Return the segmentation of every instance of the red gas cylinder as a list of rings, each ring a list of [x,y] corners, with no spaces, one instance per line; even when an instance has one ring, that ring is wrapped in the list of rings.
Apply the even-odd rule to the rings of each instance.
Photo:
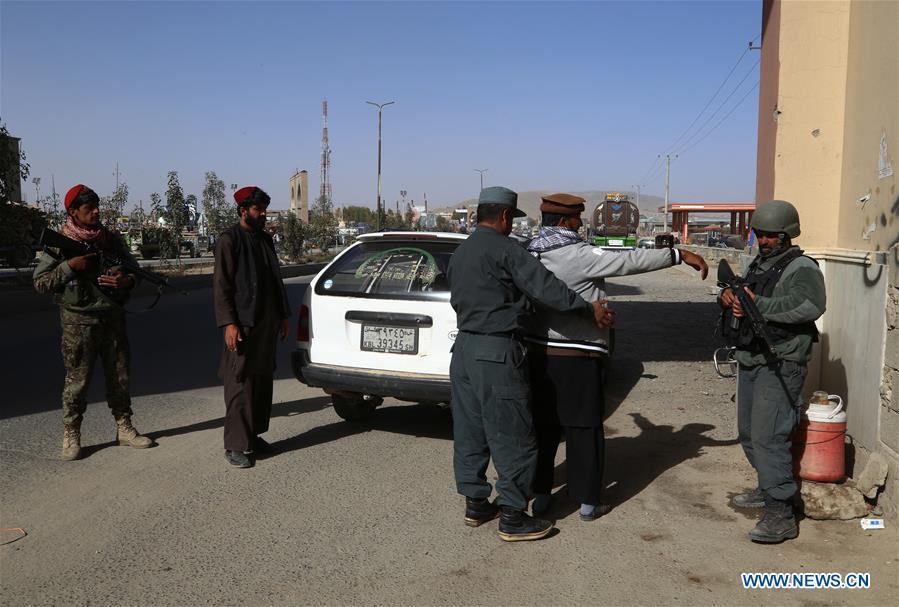
[[[810,403],[804,411],[799,425],[793,437],[794,470],[801,479],[822,482],[837,482],[843,480],[845,473],[845,448],[846,414],[842,409],[842,399],[836,395],[829,395],[823,392],[815,392]]]

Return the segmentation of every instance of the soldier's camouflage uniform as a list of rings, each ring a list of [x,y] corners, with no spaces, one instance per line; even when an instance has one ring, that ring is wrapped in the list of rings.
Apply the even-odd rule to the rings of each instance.
[[[101,268],[80,272],[74,272],[56,250],[51,249],[42,253],[33,276],[36,290],[41,293],[53,295],[60,308],[60,320],[62,329],[61,348],[66,373],[62,397],[63,419],[65,425],[80,423],[86,409],[89,384],[98,354],[102,362],[106,384],[107,403],[115,418],[132,415],[129,387],[130,373],[130,352],[127,336],[124,305],[128,297],[128,290],[123,289],[109,295],[96,284]],[[119,257],[136,263],[120,236],[107,232],[105,247]]]

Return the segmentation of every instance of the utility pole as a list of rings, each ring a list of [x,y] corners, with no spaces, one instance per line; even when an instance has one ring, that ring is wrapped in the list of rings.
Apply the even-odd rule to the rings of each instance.
[[[58,222],[58,216],[59,210],[58,197],[57,193],[55,189],[55,175],[51,174],[52,205],[52,222]]]
[[[114,175],[115,175],[116,180],[116,184],[115,188],[117,192],[118,191],[119,185],[119,164],[120,163],[116,162],[116,166]]]
[[[637,202],[636,202],[638,209],[640,208],[641,185],[632,185],[631,187],[635,189],[637,196]]]
[[[671,158],[670,154],[666,154],[666,169],[665,188],[664,211],[664,232],[668,233],[668,219],[669,197],[670,171],[670,166]],[[676,154],[674,158],[678,158]]]
[[[480,188],[479,192],[484,189],[483,178],[483,174],[489,169],[474,169],[475,171],[480,173]]]
[[[41,177],[35,177],[31,179],[35,187],[36,195],[35,205],[41,205],[40,188]]]
[[[381,136],[382,114],[383,108],[396,102],[393,101],[387,102],[380,104],[366,100],[367,104],[374,106],[378,108],[378,152],[377,175],[377,220],[376,231],[381,231],[382,216],[381,197]]]

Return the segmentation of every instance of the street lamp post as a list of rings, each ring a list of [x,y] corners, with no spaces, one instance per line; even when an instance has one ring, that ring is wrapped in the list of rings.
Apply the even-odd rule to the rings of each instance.
[[[377,219],[376,232],[381,230],[382,217],[381,198],[381,135],[382,113],[383,108],[396,102],[393,101],[387,102],[380,104],[370,101],[365,102],[378,108],[378,157],[377,180]]]
[[[479,172],[480,176],[480,190],[483,190],[484,186],[483,181],[483,174],[489,169],[473,169],[477,172]]]

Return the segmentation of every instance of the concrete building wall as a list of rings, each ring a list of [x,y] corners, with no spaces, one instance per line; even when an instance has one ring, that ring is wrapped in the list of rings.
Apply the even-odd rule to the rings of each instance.
[[[839,196],[841,189],[841,176],[850,4],[847,0],[822,1],[812,2],[780,2],[779,65],[777,119],[774,198],[800,202],[803,227],[802,243],[813,243],[819,247],[832,247],[837,245]]]
[[[771,0],[762,6],[766,13],[779,15],[778,44],[768,46],[767,41],[775,32],[764,31],[762,52],[769,65],[775,60],[764,55],[777,51],[777,78],[763,71],[760,99],[765,99],[776,85],[778,109],[773,163],[758,166],[771,174],[759,177],[757,183],[773,182],[773,197],[793,201],[800,213],[803,233],[796,241],[823,267],[828,293],[827,311],[818,324],[822,335],[810,368],[805,392],[820,388],[841,395],[847,404],[849,475],[858,475],[872,453],[882,453],[890,463],[889,481],[881,500],[888,515],[895,519],[899,500],[899,414],[895,402],[899,341],[896,325],[898,304],[896,266],[899,261],[899,205],[895,175],[884,175],[881,140],[886,141],[887,164],[894,164],[899,114],[899,42],[899,3],[838,0],[807,2]],[[773,130],[760,122],[760,139],[764,130]]]
[[[774,191],[776,146],[778,110],[779,39],[780,23],[780,3],[773,0],[764,0],[763,7],[762,29],[764,42],[760,68],[760,79],[767,84],[761,88],[759,96],[757,158],[756,186],[755,201],[757,205],[772,199]]]
[[[842,164],[842,185],[840,199],[838,245],[842,248],[885,251],[899,240],[899,193],[897,189],[897,174],[899,170],[899,52],[899,3],[894,0],[886,2],[853,2],[850,19],[846,90],[844,142]],[[892,175],[880,174],[881,153],[892,168]]]
[[[289,179],[290,195],[290,210],[295,213],[302,222],[308,223],[309,219],[308,192],[308,172],[304,170],[296,173]]]

